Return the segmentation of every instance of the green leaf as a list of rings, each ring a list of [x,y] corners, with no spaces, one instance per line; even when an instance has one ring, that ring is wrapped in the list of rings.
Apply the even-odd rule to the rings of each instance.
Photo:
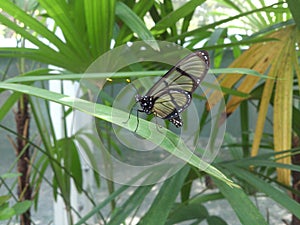
[[[252,96],[251,95],[247,93],[242,92],[231,88],[227,88],[222,86],[220,88],[219,84],[214,84],[203,81],[202,84],[203,86],[216,90],[221,90],[223,93],[228,94],[234,96],[239,96],[244,98],[248,98]]]
[[[87,27],[87,32],[89,43],[91,46],[90,50],[91,50],[94,57],[104,54],[106,51],[110,50],[112,37],[113,37],[113,29],[115,21],[115,7],[116,1],[114,0],[106,1],[92,0],[84,1],[84,9]]]
[[[163,183],[163,184],[155,198],[153,203],[152,203],[150,208],[141,220],[140,220],[139,224],[144,225],[157,225],[161,224],[164,225],[166,221],[172,206],[173,206],[175,200],[179,193],[187,175],[189,171],[189,167],[185,166],[184,168]]]
[[[293,129],[298,135],[299,137],[300,135],[300,110],[295,107],[293,107],[293,111],[292,124]]]
[[[192,188],[193,183],[192,181],[197,178],[197,174],[195,174],[195,171],[191,168],[188,174],[184,183],[185,183],[181,189],[181,194],[180,192],[181,198],[181,202],[187,202],[189,200]]]
[[[2,179],[9,179],[18,177],[22,175],[21,173],[5,173],[0,176]]]
[[[62,154],[63,166],[69,171],[72,178],[73,179],[78,192],[80,193],[82,190],[83,181],[82,172],[82,168],[80,158],[75,144],[71,138],[63,138],[58,142],[58,146],[61,148]],[[71,178],[67,178],[65,179],[69,179]]]
[[[287,0],[288,6],[291,12],[295,22],[298,28],[299,30],[300,28],[300,17],[299,2],[298,0]]]
[[[256,13],[261,11],[265,11],[267,9],[272,8],[276,5],[283,4],[281,3],[276,3],[274,4],[269,6],[256,9],[239,14],[235,16],[230,17],[223,20],[220,20],[198,28],[192,30],[181,34],[172,36],[169,39],[168,37],[168,41],[174,41],[182,38],[189,37],[197,36],[203,32],[206,32],[211,28],[215,29],[214,28],[222,24],[238,19],[242,17]]]
[[[29,75],[23,76],[18,76],[11,78],[8,79],[4,82],[15,83],[19,83],[36,81],[49,80],[79,80],[83,78],[87,79],[91,78],[92,79],[103,78],[107,78],[112,76],[113,74],[113,78],[125,78],[144,75],[142,76],[160,76],[167,72],[166,70],[161,70],[159,71],[144,71],[126,72],[106,73],[101,73],[71,74],[50,75],[47,75],[41,74],[38,76],[33,76]]]
[[[14,4],[13,2],[9,1],[1,1],[0,4],[0,8],[8,14],[12,15],[13,17],[24,24],[31,29],[37,32],[43,37],[45,38],[58,47],[62,47],[64,46],[62,41],[43,24],[34,17],[31,16],[21,9]],[[34,36],[26,29],[25,28],[18,25],[14,22],[5,17],[3,14],[0,14],[0,22],[14,30],[28,40],[40,48],[49,53],[55,51],[52,49],[46,44],[35,36]]]
[[[197,9],[195,8],[191,13],[184,17],[184,20],[182,24],[181,32],[186,32],[188,29],[191,21],[193,17],[194,11]],[[184,40],[181,41],[184,42]]]
[[[144,41],[155,50],[159,52],[159,47],[155,39],[151,33],[140,18],[126,5],[122,2],[118,1],[116,5],[116,15],[134,32]]]
[[[222,74],[245,74],[262,78],[267,79],[273,79],[275,78],[265,75],[261,74],[258,72],[254,70],[246,68],[220,68],[218,69],[211,69],[210,71],[211,73]]]
[[[70,46],[72,52],[76,54],[76,59],[80,58],[83,62],[90,58],[88,50],[84,44],[79,37],[80,37],[80,35],[77,30],[73,23],[72,18],[68,5],[66,1],[54,0],[50,1],[44,0],[39,0],[39,2],[44,9],[46,9],[47,13],[55,22],[58,27],[62,30],[64,37],[66,40],[68,44],[66,45],[67,44],[60,45],[64,49],[64,53],[68,53],[66,51]],[[72,55],[68,55],[69,58]],[[59,48],[60,48],[60,46],[56,46]],[[54,35],[56,34],[51,34]],[[44,36],[47,37],[49,36]]]
[[[115,199],[125,191],[130,188],[130,184],[135,184],[137,180],[138,180],[143,177],[144,178],[150,174],[143,173],[141,174],[140,174],[131,181],[128,185],[124,185],[110,195],[99,204],[96,206],[88,213],[78,221],[75,225],[78,225],[85,224],[87,220],[96,214],[103,208]],[[138,192],[145,196],[146,196],[147,192],[149,192],[147,188],[146,188]],[[123,220],[127,215],[124,215],[124,218],[120,220]],[[138,196],[134,197],[138,199]],[[138,186],[141,187],[146,187],[144,186]],[[147,179],[146,177],[146,183],[147,181],[148,177]],[[154,179],[157,178],[156,176]],[[118,224],[117,224],[115,225],[120,225]],[[158,181],[157,179],[156,182]]]
[[[72,61],[67,58],[56,53],[50,53],[40,49],[21,48],[11,48],[5,47],[7,48],[0,48],[0,55],[1,57],[14,58],[18,57],[21,58],[25,58],[48,64],[55,65],[59,67],[65,68],[71,71],[78,72],[78,71],[82,71],[84,66],[82,62],[78,63],[75,55],[72,59]]]
[[[7,202],[11,197],[10,195],[4,195],[0,196],[0,206]]]
[[[299,218],[300,218],[300,204],[295,201],[288,196],[287,193],[285,193],[267,182],[261,179],[257,176],[244,169],[239,168],[235,166],[231,166],[227,168],[238,177],[246,182],[250,184],[258,190],[266,194],[275,201],[277,202],[292,213]]]
[[[146,196],[151,190],[153,185],[150,185],[146,186],[142,186],[135,190],[134,192],[124,204],[119,207],[114,211],[110,221],[107,225],[117,225],[122,224],[123,221],[130,215],[133,210],[140,206]]]
[[[10,1],[0,1],[0,8],[9,15],[19,21],[19,24],[13,21],[9,18],[4,16],[4,14],[0,14],[0,19],[1,23],[5,25],[38,47],[38,49],[14,48],[0,48],[7,52],[13,52],[12,57],[27,57],[39,61],[49,63],[60,66],[60,64],[65,68],[71,67],[71,65],[81,65],[85,59],[83,54],[86,48],[82,48],[80,54],[76,55],[76,53],[67,45],[61,40],[58,37],[55,33],[50,31],[47,27],[38,20],[25,12]],[[43,41],[42,41],[37,37],[36,33],[43,37],[62,52],[64,53],[62,54],[56,51]],[[57,10],[58,4],[51,1],[49,9]],[[19,25],[20,23],[24,24],[25,28]],[[43,0],[39,1],[43,4]],[[74,49],[78,49],[77,45]],[[5,53],[0,55],[5,56]],[[82,58],[79,57],[83,56]]]
[[[141,1],[135,2],[135,4],[131,7],[133,12],[140,18],[143,19],[143,18],[148,11],[149,11],[152,6],[153,8],[154,0],[148,0],[146,1]],[[133,36],[134,35],[126,24],[122,25],[116,39],[116,46],[118,46],[122,44],[124,44],[128,41],[130,41]]]
[[[233,146],[229,148],[230,154],[231,154],[231,158],[235,159],[233,160],[238,160],[243,158],[243,153],[242,148],[238,147],[235,147]],[[228,133],[226,133],[224,139],[224,145],[232,145],[236,144],[237,141],[235,137],[234,137]]]
[[[182,6],[176,10],[163,17],[152,29],[152,31],[160,31],[172,26],[180,19],[187,16],[194,11],[195,8],[205,2],[205,0],[192,0],[190,1],[189,1]]]
[[[195,204],[191,204],[185,205],[187,204],[181,204],[177,206],[175,206],[175,209],[171,212],[167,221],[166,224],[167,225],[177,224],[184,221],[197,219],[199,221],[203,221],[209,217],[209,214],[207,209],[200,203],[193,203]]]
[[[0,220],[7,220],[14,216],[15,214],[15,212],[13,208],[9,208],[8,206],[4,208],[2,208],[0,206]]]
[[[248,157],[250,155],[249,142],[250,144],[248,132],[249,130],[249,121],[250,121],[249,117],[249,113],[248,102],[245,101],[240,104],[240,117],[241,129],[242,131],[241,136],[243,152],[244,157]]]
[[[98,187],[100,186],[100,181],[99,174],[98,174],[96,169],[94,169],[98,167],[95,157],[92,150],[91,151],[90,147],[87,142],[86,138],[79,134],[80,135],[76,135],[76,140],[83,150],[86,155],[88,159],[89,163],[93,169],[94,173],[94,178]],[[89,140],[93,141],[93,140],[95,137],[91,134],[84,134]],[[93,143],[99,143],[98,141],[94,141]]]
[[[45,154],[44,154],[35,162],[36,170],[32,175],[32,180],[36,181],[35,182],[35,185],[38,187],[42,185],[42,181],[43,182],[46,175],[45,173],[46,171],[49,167],[49,161],[50,161],[49,157]],[[38,207],[39,199],[40,195],[36,195],[34,199],[34,210],[37,211]]]
[[[146,183],[152,183],[152,185],[143,186],[143,185],[139,186],[127,200],[118,208],[114,211],[108,224],[106,225],[118,225],[122,223],[128,216],[132,212],[139,207],[154,185],[158,180],[157,174],[153,173],[151,173],[145,180]],[[125,186],[122,187],[126,187],[126,184]]]
[[[18,100],[21,94],[19,93],[14,93],[10,95],[6,100],[0,107],[1,107],[0,114],[0,121],[2,121],[7,114],[12,108]]]
[[[221,218],[217,216],[211,216],[207,218],[207,221],[208,225],[227,225],[227,223]]]
[[[248,225],[259,224],[262,225],[267,225],[267,223],[257,208],[242,189],[234,187],[230,187],[226,185],[218,180],[214,178],[213,179],[213,180],[218,187],[221,192],[225,197],[230,204],[233,209],[236,213],[242,225]]]
[[[132,119],[126,125],[123,118],[129,117],[127,113],[117,109],[113,109],[110,107],[104,105],[98,104],[53,92],[44,89],[18,84],[0,82],[0,88],[11,90],[24,93],[58,103],[67,106],[72,107],[88,114],[117,125],[131,131],[134,131],[136,127],[136,117],[132,115]],[[185,144],[182,139],[172,132],[167,129],[163,128],[158,131],[156,126],[158,125],[145,120],[139,119],[139,126],[136,133],[142,137],[146,138],[150,141],[158,144],[167,151],[199,169],[223,181],[229,185],[234,186],[236,185],[217,169],[204,161],[193,153]],[[161,141],[161,132],[165,132],[165,138]],[[132,124],[133,120],[135,124]],[[111,111],[114,110],[114,113]],[[114,117],[111,116],[114,114]]]
[[[210,201],[214,201],[224,199],[224,196],[219,192],[216,193],[206,194],[199,195],[189,200],[190,204],[200,204],[205,203]]]
[[[14,209],[16,215],[20,215],[24,213],[31,207],[32,203],[32,201],[26,200],[24,201],[16,203],[14,206],[11,207]]]

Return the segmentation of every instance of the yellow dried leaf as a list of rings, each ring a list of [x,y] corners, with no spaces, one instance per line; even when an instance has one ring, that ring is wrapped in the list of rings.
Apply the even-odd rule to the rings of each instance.
[[[293,83],[293,75],[292,54],[295,50],[294,47],[294,43],[290,38],[286,44],[286,48],[284,54],[280,63],[280,67],[278,70],[278,79],[276,83],[276,88],[274,100],[274,127],[273,125],[274,133],[274,150],[277,151],[291,150],[292,130],[292,105]],[[278,181],[288,185],[290,184],[290,170],[281,168],[277,168]],[[291,159],[288,153],[285,158],[283,154],[277,161],[281,163],[287,164],[291,164]]]

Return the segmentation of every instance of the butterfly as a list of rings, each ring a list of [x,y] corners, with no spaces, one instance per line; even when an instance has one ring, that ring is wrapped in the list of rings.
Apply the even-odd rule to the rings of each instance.
[[[191,104],[192,94],[203,80],[209,69],[210,61],[208,52],[204,50],[200,50],[190,54],[181,60],[174,66],[152,86],[145,96],[135,95],[136,103],[140,103],[141,109],[137,109],[137,118],[139,112],[143,112],[147,114],[152,114],[157,117],[168,120],[177,127],[181,127],[183,124],[180,114]],[[137,131],[138,123],[136,129]]]

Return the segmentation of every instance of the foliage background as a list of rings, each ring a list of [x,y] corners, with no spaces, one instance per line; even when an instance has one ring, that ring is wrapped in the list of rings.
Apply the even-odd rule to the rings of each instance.
[[[11,89],[12,93],[1,106],[0,119],[2,128],[12,136],[18,135],[3,123],[7,115],[11,113],[16,102],[22,102],[23,94],[29,93],[29,104],[31,108],[33,121],[37,128],[37,140],[31,137],[27,143],[34,152],[31,163],[33,167],[30,179],[35,195],[28,201],[10,206],[8,200],[13,197],[18,203],[18,197],[13,190],[17,185],[15,173],[11,174],[14,165],[1,176],[1,185],[8,194],[2,195],[0,201],[0,219],[9,219],[14,215],[21,215],[34,201],[37,207],[41,181],[46,181],[53,190],[53,196],[61,195],[67,207],[69,223],[84,224],[90,216],[99,215],[98,220],[108,224],[119,224],[129,218],[134,217],[145,199],[151,191],[151,185],[130,190],[132,194],[121,203],[117,199],[121,196],[127,196],[128,186],[115,187],[113,183],[107,181],[108,193],[104,201],[94,200],[90,192],[83,188],[83,179],[78,153],[74,144],[74,136],[65,132],[63,138],[58,138],[54,131],[55,126],[49,113],[49,101],[53,101],[69,107],[68,102],[61,100],[63,95],[47,91],[46,81],[55,79],[64,80],[77,80],[91,62],[112,47],[117,47],[129,41],[143,40],[153,48],[157,48],[155,40],[164,40],[177,43],[194,50],[204,48],[210,51],[213,69],[221,66],[226,56],[226,50],[231,50],[235,60],[228,66],[235,68],[249,68],[277,79],[261,79],[253,74],[244,74],[244,70],[235,69],[240,75],[225,73],[218,76],[222,85],[227,106],[227,117],[239,108],[241,136],[238,140],[228,134],[223,146],[230,151],[230,160],[219,158],[205,174],[193,166],[185,167],[182,171],[160,186],[149,209],[141,215],[140,224],[172,224],[193,219],[195,223],[205,220],[210,224],[225,224],[230,222],[209,213],[202,203],[227,199],[242,224],[267,224],[267,219],[262,216],[257,206],[252,203],[250,196],[258,193],[268,196],[299,218],[299,204],[288,196],[287,190],[297,195],[298,191],[291,187],[289,170],[299,171],[299,166],[290,164],[291,156],[297,154],[297,146],[291,146],[291,139],[299,136],[299,66],[298,59],[300,15],[297,9],[297,1],[279,2],[269,5],[262,1],[255,5],[250,1],[231,1],[209,2],[194,0],[186,2],[177,8],[171,0],[157,1],[112,0],[108,1],[54,1],[40,0],[38,1],[0,1],[0,21],[3,26],[17,34],[18,48],[0,48],[1,57],[18,58],[19,73],[10,80],[6,75],[8,69],[3,70],[2,80],[0,84],[1,92]],[[77,210],[72,208],[70,195],[71,181],[75,183],[78,192],[84,194],[94,207],[90,212],[82,215]],[[213,184],[217,186],[216,192],[191,193],[192,184],[207,179],[207,173],[222,180],[212,178]],[[25,66],[25,59],[31,60],[58,67],[59,69],[37,69]],[[110,102],[98,106],[101,113],[94,115],[104,121],[110,110]],[[251,131],[250,113],[248,109],[253,106],[258,111],[255,130]],[[267,134],[264,129],[265,120],[269,122],[275,131]],[[137,75],[128,70],[126,75],[120,75],[120,81]],[[223,174],[240,185],[242,189],[227,186],[231,183]],[[50,168],[54,175],[50,181],[45,175],[46,168]],[[102,215],[102,209],[110,203],[109,215]],[[220,6],[227,7],[229,14],[220,15]],[[191,19],[198,16],[203,19],[196,25],[192,24]],[[101,187],[100,177],[94,173],[95,184]],[[81,219],[77,223],[72,219],[74,213]],[[271,106],[274,112],[270,118],[267,113]],[[176,140],[176,134],[168,133],[170,139]],[[27,47],[25,40],[30,42],[36,47]],[[138,135],[145,136],[146,131],[138,131]],[[66,145],[72,154],[65,154]],[[198,5],[208,6],[198,11]],[[213,17],[218,18],[212,22],[206,20]],[[65,109],[66,118],[71,110]],[[193,165],[193,162],[186,157],[186,161]],[[63,38],[57,37],[57,32],[61,33]],[[173,153],[174,149],[170,148],[166,151]],[[45,114],[39,108],[46,108]],[[242,26],[235,21],[243,21]],[[34,96],[43,100],[36,101]],[[92,154],[85,148],[87,155]],[[10,178],[14,182],[6,183]],[[180,201],[176,197],[181,193]],[[72,163],[65,159],[72,158]],[[142,126],[148,122],[141,121]],[[40,80],[38,88],[36,80]],[[215,102],[219,99],[212,97]]]

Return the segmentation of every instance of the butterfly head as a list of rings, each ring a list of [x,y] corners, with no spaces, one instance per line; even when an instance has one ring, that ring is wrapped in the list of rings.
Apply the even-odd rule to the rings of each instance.
[[[141,106],[143,111],[148,114],[151,114],[152,113],[151,109],[152,111],[153,105],[154,104],[153,97],[151,96],[144,96],[136,95],[136,102],[139,102]]]

